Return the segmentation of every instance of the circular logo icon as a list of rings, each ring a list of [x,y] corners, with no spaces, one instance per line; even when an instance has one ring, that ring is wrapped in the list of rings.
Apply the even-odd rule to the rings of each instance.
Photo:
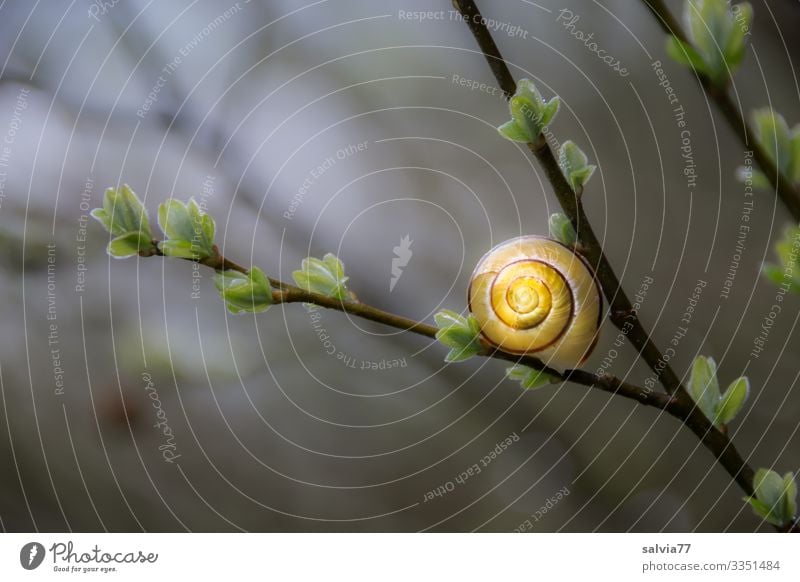
[[[45,549],[43,545],[37,542],[29,542],[23,546],[20,552],[20,562],[23,568],[27,570],[33,570],[40,566],[45,557]]]

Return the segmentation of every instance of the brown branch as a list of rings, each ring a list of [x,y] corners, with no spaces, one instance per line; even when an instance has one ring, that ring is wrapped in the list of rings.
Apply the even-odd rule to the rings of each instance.
[[[218,271],[233,270],[245,274],[249,271],[247,268],[227,259],[220,254],[218,248],[215,244],[213,248],[215,255],[201,259],[184,258],[184,260],[198,263]],[[145,257],[152,256],[166,256],[161,250],[159,244],[162,241],[152,240],[153,248],[140,252],[139,256]],[[278,289],[285,289],[291,286],[278,279],[268,277],[271,287]]]
[[[563,373],[546,366],[537,358],[530,356],[521,356],[500,351],[493,347],[486,345],[480,356],[497,359],[527,366],[542,372],[560,381],[568,381],[620,395],[645,405],[668,410],[674,400],[667,395],[643,388],[623,381],[616,377],[608,375],[601,376],[582,370],[568,370]],[[404,330],[435,339],[438,327],[381,310],[358,301],[346,301],[307,291],[295,286],[288,286],[285,290],[276,294],[276,301],[287,303],[301,302],[314,304],[353,315],[398,329]]]
[[[780,174],[776,162],[771,160],[763,146],[758,142],[752,129],[741,110],[733,101],[726,88],[720,88],[710,82],[708,78],[697,70],[695,72],[701,85],[707,94],[716,105],[731,129],[738,137],[745,149],[753,152],[753,158],[761,171],[766,177],[796,222],[800,222],[800,192],[797,187]],[[684,42],[691,44],[690,40],[680,24],[672,15],[662,0],[643,0],[648,9],[653,13],[662,29],[669,35],[674,36]]]

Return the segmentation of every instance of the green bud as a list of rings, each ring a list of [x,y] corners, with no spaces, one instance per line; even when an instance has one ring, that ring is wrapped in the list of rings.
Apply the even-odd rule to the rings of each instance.
[[[716,405],[720,398],[720,392],[716,372],[716,363],[712,357],[697,356],[693,364],[688,389],[690,395],[694,401],[705,415],[710,419],[714,419],[715,413]]]
[[[509,101],[509,108],[512,119],[499,127],[498,130],[503,136],[512,141],[528,143],[536,143],[543,130],[554,118],[559,108],[560,102],[559,97],[553,97],[548,103],[544,100],[532,81],[522,78],[517,84],[516,92]]]
[[[793,522],[797,512],[797,488],[793,473],[788,472],[782,478],[777,472],[762,468],[757,471],[754,478],[754,496],[744,498],[751,506],[756,514],[773,525],[780,527],[784,527]]]
[[[692,67],[718,87],[724,87],[743,60],[746,52],[746,38],[750,35],[753,13],[750,4],[746,3],[730,6],[726,0],[687,0],[684,5],[684,17],[687,27],[689,44],[671,36],[667,43],[667,53],[677,62]]]
[[[588,164],[588,158],[584,152],[573,142],[568,140],[563,143],[559,149],[558,162],[563,174],[571,186],[574,192],[580,193],[585,185],[592,176],[597,167],[592,164]]]
[[[294,271],[292,275],[295,282],[299,287],[309,292],[313,292],[332,297],[345,301],[351,299],[346,284],[349,278],[345,276],[343,264],[333,253],[327,253],[322,260],[311,257],[304,259],[301,264],[301,270]]]
[[[254,267],[245,274],[237,271],[229,270],[215,273],[214,282],[216,287],[230,312],[234,313],[249,312],[260,312],[266,310],[272,303],[272,291],[269,281],[261,269]]]
[[[714,424],[718,426],[722,426],[726,425],[736,417],[743,406],[749,395],[749,380],[745,377],[740,377],[732,382],[727,389],[718,402]]]
[[[159,206],[158,221],[161,228],[167,238],[160,243],[160,249],[167,256],[197,260],[198,261],[215,256],[216,250],[214,246],[215,224],[213,218],[202,211],[194,199],[190,199],[188,203],[184,203],[175,199],[171,199]]]
[[[550,235],[553,239],[569,247],[574,247],[577,241],[577,236],[575,230],[570,221],[564,214],[559,213],[555,213],[550,216],[548,223]]]
[[[106,251],[113,257],[122,258],[142,253],[147,253],[155,250],[153,239],[146,210],[137,196],[127,184],[119,188],[109,188],[104,192],[103,207],[92,210],[90,214],[108,230],[114,237],[109,243]]]
[[[788,181],[795,184],[800,184],[800,124],[790,129],[784,117],[770,108],[755,110],[752,116],[756,140],[763,149],[779,174]],[[740,167],[737,172],[737,176],[742,181],[751,178],[755,187],[763,189],[772,189],[772,186],[764,174],[751,167]]]
[[[787,228],[782,239],[776,243],[775,247],[780,263],[779,265],[771,264],[764,265],[762,269],[765,276],[775,284],[796,294],[800,294],[800,227],[793,226]]]
[[[515,365],[506,369],[506,374],[509,379],[519,382],[524,389],[533,390],[551,384],[559,382],[560,380],[551,376],[548,374],[523,365]]]
[[[749,380],[745,377],[741,377],[735,380],[729,385],[724,394],[720,393],[716,364],[712,357],[698,356],[694,361],[688,386],[688,391],[691,397],[701,411],[718,428],[725,426],[737,416],[749,396]]]
[[[441,329],[436,333],[436,339],[444,345],[451,349],[445,358],[446,362],[458,362],[466,360],[478,354],[483,350],[480,341],[481,329],[474,317],[470,316],[465,317],[451,310],[442,310],[434,315],[437,326]]]
[[[123,258],[139,254],[140,252],[153,250],[154,246],[151,239],[147,236],[139,232],[134,232],[114,238],[110,241],[107,248],[107,252],[112,256],[116,258]]]

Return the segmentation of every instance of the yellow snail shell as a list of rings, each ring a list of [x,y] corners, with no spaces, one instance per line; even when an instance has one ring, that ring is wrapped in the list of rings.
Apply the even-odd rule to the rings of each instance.
[[[576,368],[587,359],[597,341],[602,312],[602,298],[596,278],[584,259],[567,247],[553,240],[537,236],[522,236],[502,243],[490,250],[479,262],[472,276],[468,293],[469,309],[480,325],[484,339],[501,350],[510,353],[537,357],[550,367],[561,369]]]

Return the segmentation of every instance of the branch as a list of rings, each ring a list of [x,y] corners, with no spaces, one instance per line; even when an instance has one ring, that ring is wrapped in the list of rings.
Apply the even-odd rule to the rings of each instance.
[[[712,84],[708,78],[699,72],[695,71],[701,86],[716,105],[730,127],[738,137],[745,149],[752,151],[754,159],[761,171],[766,177],[796,222],[800,222],[800,192],[791,182],[781,175],[775,162],[771,161],[766,151],[754,136],[754,132],[742,113],[740,108],[735,105],[728,92]],[[669,35],[674,36],[684,42],[690,42],[686,33],[667,8],[663,0],[643,0],[648,9],[653,13],[662,29]]]

